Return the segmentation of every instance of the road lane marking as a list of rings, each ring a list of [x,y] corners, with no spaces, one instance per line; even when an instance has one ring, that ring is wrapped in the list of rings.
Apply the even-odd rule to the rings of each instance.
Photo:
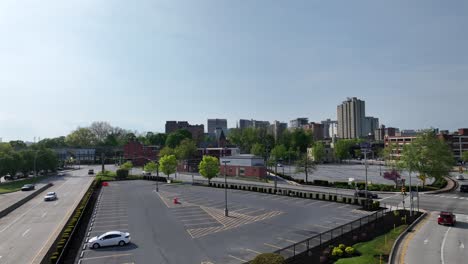
[[[463,242],[459,241],[460,243],[460,248],[463,249],[464,249],[464,245]]]
[[[425,239],[424,242],[425,245],[427,245],[429,241],[428,239]]]
[[[47,214],[47,212],[44,212],[41,217],[42,218],[44,218]]]
[[[26,230],[22,235],[23,238],[30,230],[30,228]]]
[[[244,249],[247,251],[248,251],[252,252],[256,254],[262,254],[262,252],[260,252],[247,248]]]
[[[247,260],[242,259],[231,255],[227,255],[230,257],[240,261],[243,263],[247,262]]]
[[[330,203],[320,206],[322,208],[327,207],[335,204],[331,202],[328,202]]]
[[[410,234],[406,236],[402,242],[402,246],[398,264],[399,263],[405,263],[406,252],[408,247],[409,242],[410,242],[416,233],[423,227],[425,223],[431,216],[431,215],[429,212],[426,217],[419,223],[414,227],[413,232],[409,233]]]
[[[449,227],[445,233],[444,236],[441,246],[441,264],[445,264],[444,257],[444,250],[446,239],[448,234],[451,229],[451,227]]]

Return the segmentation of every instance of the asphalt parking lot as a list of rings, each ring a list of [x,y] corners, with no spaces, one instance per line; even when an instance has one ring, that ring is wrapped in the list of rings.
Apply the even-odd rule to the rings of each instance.
[[[224,190],[186,184],[159,184],[159,192],[155,190],[155,182],[141,181],[126,181],[124,182],[111,182],[108,187],[103,187],[99,201],[95,208],[95,216],[89,224],[91,237],[112,230],[131,232],[132,244],[121,247],[103,248],[96,250],[85,248],[77,259],[75,263],[214,263],[243,263],[252,259],[258,254],[278,250],[319,233],[359,218],[367,214],[353,205],[236,190],[228,190],[228,201],[229,217],[224,217]],[[176,197],[178,202],[174,203]]]

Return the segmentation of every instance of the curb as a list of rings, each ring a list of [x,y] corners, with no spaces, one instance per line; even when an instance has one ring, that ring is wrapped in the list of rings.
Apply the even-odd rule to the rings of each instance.
[[[444,179],[448,181],[447,186],[439,190],[430,191],[426,192],[423,193],[425,194],[437,194],[441,193],[450,192],[457,189],[458,187],[458,182],[453,180],[452,178],[445,176]],[[450,181],[453,185],[453,186],[449,188],[447,187],[450,183]]]
[[[423,214],[419,217],[398,236],[395,242],[392,247],[389,257],[388,263],[391,264],[397,264],[397,257],[398,257],[397,253],[401,243],[408,233],[423,219],[427,216],[427,212],[423,210]]]

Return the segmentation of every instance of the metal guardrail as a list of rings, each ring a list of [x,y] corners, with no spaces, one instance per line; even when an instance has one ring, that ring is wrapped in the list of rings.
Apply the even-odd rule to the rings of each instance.
[[[345,224],[311,237],[302,241],[298,242],[294,244],[278,250],[273,252],[282,255],[286,259],[290,260],[301,254],[306,252],[316,247],[319,247],[338,237],[340,237],[348,233],[363,228],[361,227],[382,218],[392,210],[388,209],[383,209],[385,210],[378,211],[372,214],[358,219],[349,223]]]

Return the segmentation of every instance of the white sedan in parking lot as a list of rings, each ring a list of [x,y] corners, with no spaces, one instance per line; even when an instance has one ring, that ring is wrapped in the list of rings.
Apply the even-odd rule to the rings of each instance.
[[[115,231],[111,231],[103,234],[102,235],[93,237],[89,239],[88,243],[88,247],[91,248],[95,249],[106,246],[117,246],[115,245],[123,246],[129,243],[130,243],[130,233],[126,232]]]

